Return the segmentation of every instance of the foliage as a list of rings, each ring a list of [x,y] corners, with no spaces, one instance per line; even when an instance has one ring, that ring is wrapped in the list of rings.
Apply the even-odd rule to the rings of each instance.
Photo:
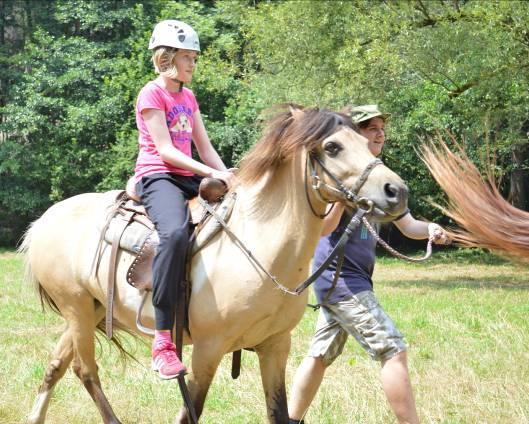
[[[441,195],[417,157],[415,150],[419,143],[446,131],[465,142],[471,156],[481,163],[489,148],[495,150],[504,173],[508,175],[513,166],[528,168],[527,154],[520,163],[512,163],[511,145],[527,142],[528,91],[529,39],[527,28],[529,8],[524,2],[398,2],[336,1],[331,8],[324,2],[309,2],[302,7],[296,2],[264,5],[251,13],[245,28],[251,49],[246,57],[252,72],[252,89],[263,104],[287,100],[338,108],[349,103],[377,102],[392,113],[385,156],[387,163],[409,182],[413,197],[410,205],[420,214],[437,219],[426,199],[430,196],[437,200]]]
[[[411,207],[415,215],[446,221],[428,202],[443,202],[443,196],[415,152],[420,143],[439,136],[461,140],[470,156],[483,170],[494,157],[496,177],[502,177],[502,188],[518,207],[529,208],[529,150],[527,140],[529,129],[529,4],[523,1],[367,1],[218,1],[122,0],[56,0],[48,2],[6,0],[0,4],[0,240],[11,245],[26,225],[52,203],[80,192],[118,188],[132,174],[137,150],[134,105],[137,92],[154,74],[146,46],[154,23],[165,18],[179,18],[193,25],[200,34],[202,51],[192,87],[199,102],[209,135],[225,162],[232,167],[259,136],[261,112],[282,101],[337,109],[352,103],[376,103],[391,113],[383,159],[408,181],[412,195]]]
[[[36,16],[32,28],[25,28],[30,34],[10,71],[21,73],[20,83],[11,88],[9,101],[2,111],[2,131],[6,139],[0,146],[0,186],[1,223],[8,243],[14,241],[20,233],[20,227],[40,214],[51,203],[85,191],[94,191],[98,183],[106,174],[103,160],[116,141],[116,124],[129,114],[128,107],[105,82],[120,69],[115,57],[126,56],[128,48],[121,41],[130,34],[134,11],[138,9],[132,1],[117,3],[113,1],[90,2],[82,0],[74,2],[62,1],[52,3],[41,21]]]

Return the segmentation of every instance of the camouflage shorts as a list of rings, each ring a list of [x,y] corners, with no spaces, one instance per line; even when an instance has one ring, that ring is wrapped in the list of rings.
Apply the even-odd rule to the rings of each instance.
[[[406,345],[401,334],[391,319],[381,307],[372,291],[364,291],[339,302],[321,307],[319,315],[315,334],[312,340],[308,355],[312,357],[322,357],[325,364],[330,365],[342,352],[348,335],[352,335],[373,359],[381,361],[386,361],[398,353],[406,350]]]

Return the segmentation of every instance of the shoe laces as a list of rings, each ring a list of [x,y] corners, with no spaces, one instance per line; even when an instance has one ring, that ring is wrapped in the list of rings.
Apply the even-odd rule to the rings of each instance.
[[[174,363],[179,361],[178,357],[176,353],[176,347],[174,343],[167,342],[163,342],[155,346],[156,356],[161,356],[165,362],[170,363]]]

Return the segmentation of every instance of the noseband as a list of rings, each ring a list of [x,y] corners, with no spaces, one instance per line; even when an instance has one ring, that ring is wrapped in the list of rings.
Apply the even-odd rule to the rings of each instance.
[[[348,202],[354,205],[363,204],[367,204],[371,209],[372,205],[372,201],[363,197],[359,197],[358,193],[367,180],[370,174],[375,167],[384,163],[379,159],[375,159],[368,164],[352,188],[347,187],[324,165],[319,156],[314,155],[313,152],[308,152],[305,170],[305,190],[308,203],[314,215],[322,219],[327,216],[330,210],[324,214],[320,214],[316,212],[310,198],[308,191],[308,180],[307,176],[310,167],[310,177],[312,181],[311,186],[320,200],[326,203],[334,203],[324,198],[320,190],[323,186],[327,189],[338,193]],[[334,181],[335,186],[329,185],[322,180],[316,170],[315,163],[316,161],[324,173]]]

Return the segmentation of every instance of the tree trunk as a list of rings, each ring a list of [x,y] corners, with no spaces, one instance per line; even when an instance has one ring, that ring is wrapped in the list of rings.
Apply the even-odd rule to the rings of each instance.
[[[4,47],[5,41],[5,3],[2,1],[0,1],[0,48],[1,46],[0,54],[2,57],[2,63],[5,59],[4,56],[6,55]],[[2,108],[6,105],[7,101],[6,96],[6,87],[7,89],[6,77],[3,71],[0,74],[0,108]],[[6,134],[2,131],[0,131],[0,143],[6,139]],[[4,114],[0,111],[0,125],[4,124]]]
[[[5,3],[2,1],[0,1],[0,45],[4,46],[5,42]]]
[[[510,197],[513,205],[518,208],[524,210],[529,210],[529,172],[527,168],[529,161],[529,152],[528,139],[524,142],[515,144],[512,147],[512,151],[513,169],[511,174]]]

